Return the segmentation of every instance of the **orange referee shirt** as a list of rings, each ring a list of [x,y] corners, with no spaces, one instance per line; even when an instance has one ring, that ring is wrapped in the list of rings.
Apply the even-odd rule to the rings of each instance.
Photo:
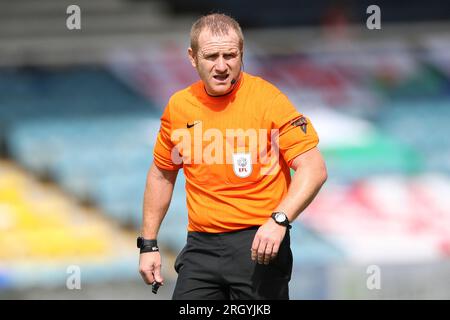
[[[188,230],[213,233],[227,232],[264,224],[286,193],[291,180],[289,166],[295,157],[318,145],[318,137],[309,120],[297,111],[284,94],[267,81],[243,72],[233,91],[226,95],[217,97],[208,96],[201,80],[173,95],[170,99],[161,118],[161,125],[154,150],[154,164],[163,170],[176,170],[183,168],[186,179],[186,188],[188,215]]]

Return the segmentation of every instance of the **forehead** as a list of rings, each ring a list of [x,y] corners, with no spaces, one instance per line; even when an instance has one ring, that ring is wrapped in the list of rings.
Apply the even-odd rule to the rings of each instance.
[[[201,32],[199,36],[198,43],[200,53],[201,52],[220,51],[239,50],[239,38],[235,31],[230,27],[228,34],[214,35],[208,30],[206,29]]]

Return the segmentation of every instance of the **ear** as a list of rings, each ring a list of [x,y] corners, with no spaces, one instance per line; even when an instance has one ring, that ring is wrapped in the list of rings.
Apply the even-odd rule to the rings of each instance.
[[[196,58],[194,53],[192,49],[193,48],[188,48],[188,56],[192,66],[195,68],[197,67]]]

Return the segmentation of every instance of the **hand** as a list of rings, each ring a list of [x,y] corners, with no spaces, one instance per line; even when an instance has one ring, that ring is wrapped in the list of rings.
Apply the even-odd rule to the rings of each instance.
[[[160,252],[149,252],[140,254],[139,265],[139,271],[142,277],[146,284],[150,285],[156,281],[162,285],[164,280],[161,274],[161,259]]]
[[[258,263],[267,265],[272,260],[277,256],[280,245],[285,236],[286,232],[286,227],[279,225],[274,221],[270,218],[266,223],[259,228],[255,236],[254,240],[252,244],[251,253],[251,257],[253,261],[257,260]]]

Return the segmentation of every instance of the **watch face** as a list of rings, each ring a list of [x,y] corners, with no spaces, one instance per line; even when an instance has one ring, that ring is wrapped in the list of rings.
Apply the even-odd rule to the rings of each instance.
[[[282,213],[277,213],[275,216],[276,221],[282,223],[280,222],[284,222],[286,220],[286,216]]]

